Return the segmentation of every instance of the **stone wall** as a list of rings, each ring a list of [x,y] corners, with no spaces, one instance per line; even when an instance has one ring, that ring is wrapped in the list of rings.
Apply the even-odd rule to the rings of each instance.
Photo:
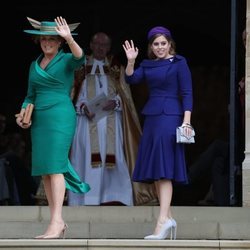
[[[247,40],[246,43],[246,96],[246,127],[246,136],[245,155],[245,159],[243,163],[243,182],[242,180],[243,185],[242,190],[243,188],[243,206],[246,207],[250,207],[250,39],[250,0],[247,0],[246,21]]]

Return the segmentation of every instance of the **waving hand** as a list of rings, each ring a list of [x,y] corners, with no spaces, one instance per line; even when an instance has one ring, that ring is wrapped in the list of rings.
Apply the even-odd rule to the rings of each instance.
[[[130,40],[130,43],[127,39],[123,45],[122,45],[126,54],[128,61],[129,62],[134,62],[135,60],[138,55],[139,50],[137,49],[139,48],[135,47],[134,46],[133,40]]]

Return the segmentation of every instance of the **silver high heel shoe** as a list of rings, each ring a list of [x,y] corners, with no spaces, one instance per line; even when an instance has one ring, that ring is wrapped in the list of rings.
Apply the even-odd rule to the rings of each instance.
[[[144,237],[144,239],[149,240],[164,240],[169,234],[170,232],[170,239],[172,239],[172,232],[173,228],[176,228],[177,224],[174,219],[168,219],[162,226],[160,231],[159,234],[155,235],[154,234],[150,235]],[[175,233],[176,233],[176,231],[174,230]],[[175,234],[175,236],[176,238],[176,234]]]
[[[177,231],[177,225],[176,221],[172,218],[171,217],[172,223],[172,232],[171,239],[175,240],[176,239]]]

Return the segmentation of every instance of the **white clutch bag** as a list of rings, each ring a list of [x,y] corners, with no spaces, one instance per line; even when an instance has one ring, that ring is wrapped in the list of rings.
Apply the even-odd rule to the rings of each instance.
[[[183,143],[188,144],[195,143],[195,137],[194,139],[195,133],[194,128],[190,127],[192,130],[191,136],[186,136],[184,132],[184,130],[185,126],[181,126],[176,128],[176,142],[179,143]]]

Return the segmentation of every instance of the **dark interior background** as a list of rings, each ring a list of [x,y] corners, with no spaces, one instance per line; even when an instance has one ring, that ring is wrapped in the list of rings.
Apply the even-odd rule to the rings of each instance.
[[[113,39],[113,51],[125,64],[125,57],[122,47],[123,40],[133,39],[140,51],[137,63],[145,57],[147,44],[146,35],[149,29],[157,25],[163,25],[170,29],[177,46],[177,52],[187,58],[193,77],[194,101],[194,108],[192,118],[192,123],[196,131],[196,144],[187,146],[187,158],[189,166],[214,139],[229,140],[229,118],[228,109],[230,89],[230,53],[231,3],[227,0],[177,0],[173,1],[165,0],[134,0],[106,1],[88,0],[82,1],[70,0],[66,1],[62,0],[57,2],[44,0],[40,1],[22,1],[18,3],[10,2],[6,3],[6,7],[2,7],[1,23],[2,65],[2,78],[0,94],[0,112],[7,116],[9,132],[16,131],[23,133],[29,141],[29,132],[20,130],[15,123],[14,114],[18,112],[27,89],[27,76],[30,62],[36,58],[40,52],[40,48],[33,43],[30,38],[23,30],[32,28],[26,18],[27,16],[40,21],[50,21],[60,15],[66,18],[69,23],[82,22],[76,31],[80,34],[75,38],[87,52],[90,36],[97,31],[106,31]],[[237,25],[238,33],[237,58],[239,67],[236,78],[240,79],[244,71],[244,51],[241,41],[241,34],[245,27],[246,5],[245,1],[240,0],[237,9]],[[131,88],[138,113],[145,102],[147,97],[147,90],[143,85]],[[9,18],[3,18],[4,12]],[[142,124],[144,119],[140,116]]]

